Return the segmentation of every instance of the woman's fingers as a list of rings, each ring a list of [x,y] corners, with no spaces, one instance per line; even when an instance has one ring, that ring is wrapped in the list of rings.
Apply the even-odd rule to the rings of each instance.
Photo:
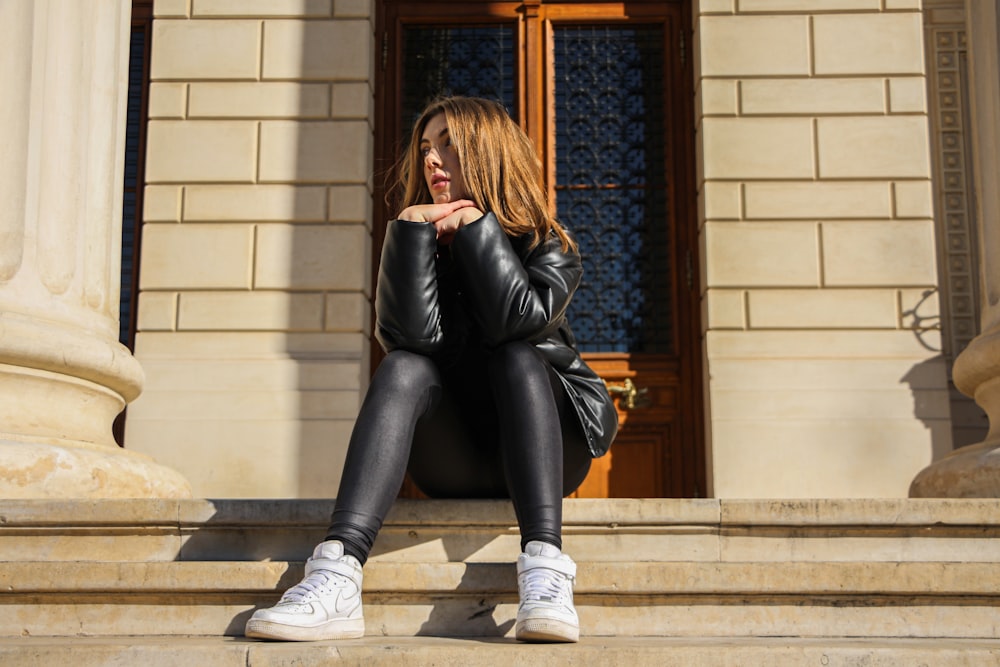
[[[482,217],[483,213],[473,205],[465,206],[438,220],[433,223],[437,232],[437,240],[444,245],[450,244],[452,238],[459,228]]]
[[[405,209],[399,214],[398,219],[416,222],[436,222],[450,215],[463,208],[476,206],[471,200],[463,199],[440,204],[427,204],[411,206]]]

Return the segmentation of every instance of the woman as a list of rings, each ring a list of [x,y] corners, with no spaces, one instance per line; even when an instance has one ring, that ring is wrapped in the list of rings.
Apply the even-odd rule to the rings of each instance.
[[[246,636],[290,640],[353,638],[365,634],[361,600],[362,567],[408,469],[418,488],[434,498],[512,498],[520,530],[522,552],[517,561],[520,602],[514,635],[522,641],[578,641],[579,624],[571,595],[576,566],[561,550],[562,497],[576,489],[589,471],[591,459],[606,452],[617,430],[617,416],[602,381],[581,361],[564,314],[582,275],[581,262],[573,241],[547,209],[538,160],[530,141],[499,104],[476,98],[451,97],[433,101],[416,122],[407,152],[400,164],[401,212],[387,227],[376,293],[376,337],[387,353],[374,375],[353,431],[329,533],[307,562],[305,580],[288,590],[274,608],[257,610],[247,624]]]

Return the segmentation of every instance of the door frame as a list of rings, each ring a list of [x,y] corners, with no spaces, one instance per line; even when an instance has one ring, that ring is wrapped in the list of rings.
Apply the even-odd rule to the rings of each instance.
[[[681,457],[668,472],[677,497],[703,497],[707,495],[707,450],[704,402],[704,364],[696,171],[694,109],[694,68],[691,0],[632,0],[625,2],[583,2],[576,0],[538,0],[455,3],[413,0],[375,0],[375,111],[372,243],[372,286],[377,279],[378,265],[387,222],[393,214],[385,197],[393,186],[389,179],[401,147],[397,144],[401,133],[396,111],[402,97],[397,75],[402,46],[402,30],[394,29],[397,25],[426,22],[431,18],[439,25],[517,21],[517,103],[522,126],[540,151],[550,200],[554,204],[554,134],[548,131],[554,120],[549,91],[544,89],[551,67],[551,21],[579,22],[640,20],[646,23],[664,19],[667,5],[678,19],[666,47],[678,53],[669,76],[677,86],[667,107],[671,113],[670,166],[675,177],[671,206],[675,213],[677,250],[674,264],[675,330],[678,365],[678,412],[684,416],[676,433]],[[619,366],[623,357],[636,356],[623,353],[588,353],[583,356],[596,369]],[[384,356],[374,338],[371,345],[371,372]],[[605,379],[622,381],[630,375],[619,371]],[[529,71],[539,72],[539,76],[528,76]]]

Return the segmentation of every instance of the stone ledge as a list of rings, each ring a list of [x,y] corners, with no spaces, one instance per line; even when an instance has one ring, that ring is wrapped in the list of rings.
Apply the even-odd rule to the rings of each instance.
[[[568,499],[564,501],[564,525],[621,527],[666,525],[733,526],[789,526],[812,527],[861,526],[897,527],[908,526],[1000,526],[1000,499],[813,499],[791,500],[668,499]],[[336,500],[332,499],[195,500],[142,499],[92,500],[0,500],[0,529],[33,526],[65,527],[133,525],[166,526],[181,528],[224,526],[259,527],[326,526]],[[387,518],[385,526],[449,526],[510,527],[516,523],[510,502],[502,500],[397,500]]]
[[[571,500],[565,501],[564,544],[577,561],[624,562],[678,560],[704,562],[896,562],[961,561],[1000,562],[1000,500],[811,500],[789,501],[741,500]],[[329,500],[139,500],[0,501],[0,561],[38,562],[97,561],[302,561],[323,536],[335,501]],[[376,542],[371,561],[423,563],[511,562],[519,551],[518,531],[510,504],[505,501],[424,501],[398,500]]]
[[[752,563],[644,562],[619,563],[579,561],[575,602],[587,636],[764,637],[922,637],[995,639],[1000,622],[1000,591],[995,563]],[[223,635],[239,636],[255,607],[270,606],[283,591],[302,576],[302,562],[167,562],[149,563],[21,562],[0,565],[0,631],[3,636]],[[370,561],[365,572],[365,613],[369,634],[393,637],[428,636],[505,636],[511,633],[518,606],[513,563],[389,563]]]
[[[890,639],[708,638],[603,638],[585,637],[576,645],[525,645],[508,638],[472,637],[466,639],[435,637],[369,637],[357,640],[307,643],[268,643],[229,637],[186,638],[117,637],[95,638],[64,638],[29,638],[0,640],[0,663],[30,665],[72,664],[79,667],[113,664],[140,664],[155,667],[189,664],[211,664],[220,667],[269,667],[275,664],[294,664],[306,667],[330,664],[364,664],[397,665],[434,664],[440,667],[549,664],[600,665],[616,664],[703,667],[718,665],[766,665],[778,667],[812,664],[847,665],[870,664],[931,664],[944,667],[994,663],[1000,659],[1000,640]]]
[[[971,596],[1000,601],[1000,572],[994,563],[778,562],[709,563],[680,561],[646,562],[609,562],[579,561],[576,594],[581,597],[664,596],[833,596],[849,598],[861,596],[946,597]],[[302,578],[302,562],[150,562],[146,563],[84,562],[43,563],[25,561],[0,563],[0,584],[5,602],[27,595],[110,595],[128,597],[182,594],[278,594]],[[491,594],[509,596],[516,588],[514,563],[391,563],[372,561],[365,567],[365,596],[435,595],[448,596]]]

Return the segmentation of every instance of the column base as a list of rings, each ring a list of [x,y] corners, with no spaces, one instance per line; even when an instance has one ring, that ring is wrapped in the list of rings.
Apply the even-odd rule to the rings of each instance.
[[[953,368],[953,377],[957,388],[965,394],[975,398],[976,403],[985,411],[990,421],[990,430],[983,442],[958,449],[921,471],[912,481],[909,493],[910,497],[941,498],[1000,498],[1000,327],[995,326],[973,339],[956,359]]]
[[[118,447],[112,436],[112,421],[141,390],[142,369],[126,348],[86,329],[4,313],[0,325],[0,498],[191,498],[191,486],[179,473],[155,462],[147,455]]]
[[[179,473],[155,462],[145,455],[118,448],[80,445],[42,444],[36,441],[25,442],[0,439],[0,497],[10,499],[49,498],[190,498],[192,494],[190,485]]]
[[[915,498],[1000,498],[1000,443],[988,441],[961,448],[944,458],[930,465],[916,476],[910,486],[909,495]]]

